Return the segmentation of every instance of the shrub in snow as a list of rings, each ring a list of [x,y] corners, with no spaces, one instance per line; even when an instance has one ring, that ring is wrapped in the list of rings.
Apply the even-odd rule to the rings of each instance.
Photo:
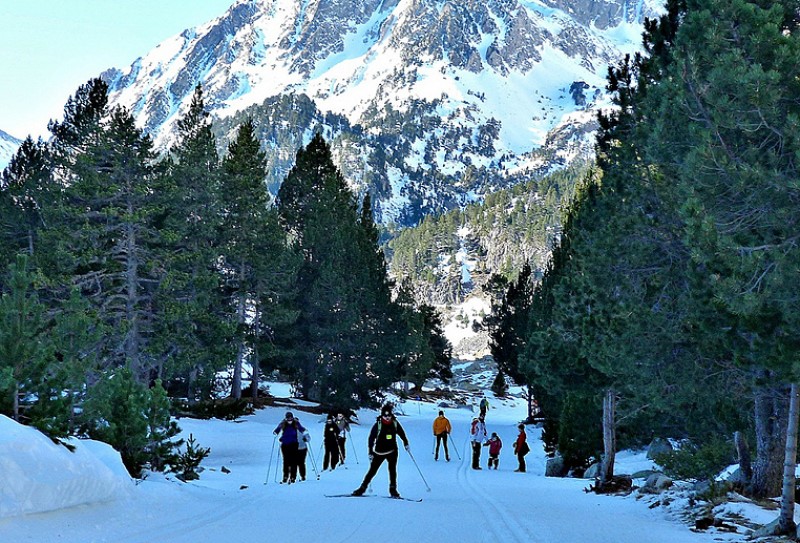
[[[154,470],[163,471],[175,460],[174,448],[180,444],[170,440],[179,433],[179,428],[170,418],[168,397],[158,381],[151,389],[135,380],[130,370],[126,368],[121,368],[103,377],[101,381],[90,390],[84,408],[83,416],[86,421],[86,429],[89,436],[110,444],[121,453],[125,465],[132,476],[139,477],[146,463]]]
[[[178,454],[172,465],[172,469],[178,479],[185,482],[187,481],[199,479],[199,469],[200,464],[210,453],[210,448],[199,447],[191,433],[186,443],[186,450]]]

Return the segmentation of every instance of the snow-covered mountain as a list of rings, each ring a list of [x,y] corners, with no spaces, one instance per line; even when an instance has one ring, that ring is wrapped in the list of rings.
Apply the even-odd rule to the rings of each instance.
[[[360,189],[374,193],[378,218],[385,223],[414,224],[425,214],[452,208],[591,152],[591,138],[596,110],[609,104],[604,89],[607,66],[640,47],[641,22],[661,9],[659,0],[237,0],[224,15],[167,40],[125,70],[112,69],[105,73],[115,103],[127,105],[162,148],[172,142],[174,122],[186,108],[197,83],[202,83],[208,104],[221,123],[223,140],[245,114],[254,117],[269,154],[273,186],[280,182],[293,161],[295,151],[320,128],[330,140],[347,178]]]
[[[10,135],[2,130],[0,130],[0,172],[6,167],[21,144],[22,141]]]

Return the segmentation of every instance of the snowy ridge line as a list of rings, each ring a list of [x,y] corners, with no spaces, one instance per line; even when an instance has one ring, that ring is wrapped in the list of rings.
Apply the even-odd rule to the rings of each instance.
[[[536,538],[519,524],[499,503],[474,480],[476,475],[472,471],[472,451],[470,446],[468,452],[465,452],[462,463],[457,473],[457,481],[478,507],[486,520],[486,524],[493,533],[498,543],[507,543],[511,542],[524,543],[541,543],[540,539]],[[497,521],[502,519],[502,523]]]

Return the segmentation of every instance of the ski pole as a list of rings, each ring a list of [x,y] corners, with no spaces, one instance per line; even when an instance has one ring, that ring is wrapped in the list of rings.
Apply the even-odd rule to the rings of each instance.
[[[311,447],[307,447],[311,460],[312,466],[316,475],[317,480],[321,479],[320,478],[320,473],[317,468],[312,448]]]
[[[451,441],[451,444],[454,445],[453,448],[457,456],[460,462],[462,459],[458,451],[458,447]],[[449,438],[449,433],[448,436]]]
[[[409,447],[405,447],[407,452],[411,458],[425,485],[427,491],[431,493],[431,489],[427,482],[414,457]]]
[[[273,441],[268,467],[268,470],[266,478],[264,484],[266,485],[268,482],[270,475],[271,468],[273,460],[275,448],[275,444],[277,440],[277,435],[275,435]]]
[[[359,464],[358,458],[355,446],[353,444],[352,436],[349,429],[347,431],[350,443],[351,443],[351,449],[353,452],[354,457],[356,461],[356,464]]]

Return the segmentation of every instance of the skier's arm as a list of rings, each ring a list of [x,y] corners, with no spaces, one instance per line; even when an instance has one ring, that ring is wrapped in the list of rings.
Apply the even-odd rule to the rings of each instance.
[[[404,430],[402,426],[398,421],[397,428],[397,435],[401,438],[404,443],[404,447],[408,448],[409,444],[409,442],[407,438]]]
[[[373,453],[375,444],[378,434],[378,423],[373,425],[373,426],[370,432],[368,440],[369,453],[370,457]]]

